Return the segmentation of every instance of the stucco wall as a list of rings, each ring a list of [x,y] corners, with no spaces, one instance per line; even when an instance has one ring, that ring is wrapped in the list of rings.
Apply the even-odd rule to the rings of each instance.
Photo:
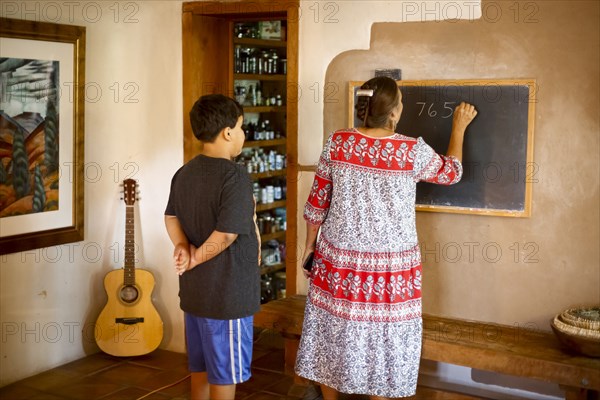
[[[368,79],[375,67],[401,67],[405,79],[497,77],[535,77],[540,85],[535,137],[535,161],[539,166],[539,182],[533,186],[533,218],[525,219],[418,213],[418,226],[425,253],[425,312],[513,324],[534,324],[544,330],[551,315],[564,307],[584,302],[599,302],[598,152],[598,2],[521,2],[516,10],[508,8],[515,2],[486,2],[480,11],[478,1],[453,2],[371,1],[303,1],[300,25],[300,49],[299,158],[302,165],[316,164],[325,133],[346,125],[346,81]],[[166,325],[162,348],[184,352],[183,323],[177,297],[177,278],[171,269],[171,246],[164,229],[162,216],[172,174],[183,162],[181,62],[181,1],[68,2],[2,1],[1,16],[87,26],[87,82],[101,88],[101,96],[91,89],[86,100],[86,128],[85,242],[0,257],[0,386],[98,351],[90,328],[106,300],[101,280],[108,271],[121,267],[125,215],[117,184],[131,174],[140,182],[141,198],[136,207],[136,231],[140,245],[138,266],[150,269],[156,277],[155,303]],[[488,262],[481,250],[486,243],[498,243],[504,254],[497,263]],[[306,201],[313,174],[305,171],[299,177],[299,203]],[[339,85],[338,103],[324,103],[324,90],[327,83]],[[451,243],[457,243],[463,252],[461,261],[448,262]],[[537,22],[525,21],[533,10],[525,5],[538,5]],[[467,243],[473,241],[481,244],[470,261]],[[298,244],[301,248],[305,239],[300,228]],[[528,242],[539,249],[532,255]],[[450,18],[453,22],[430,22]],[[62,10],[46,6],[52,2]],[[61,336],[56,340],[57,325]]]
[[[403,79],[412,80],[424,79],[535,78],[537,99],[534,140],[533,210],[531,218],[513,218],[419,212],[417,219],[424,264],[424,310],[430,313],[507,324],[531,324],[548,331],[550,318],[566,307],[600,302],[599,233],[599,158],[599,73],[598,3],[590,1],[519,3],[520,13],[516,14],[513,2],[483,2],[483,18],[473,21],[401,23],[377,23],[372,26],[370,49],[347,51],[337,56],[328,67],[326,81],[342,88],[339,102],[324,103],[324,133],[347,125],[347,81],[371,78],[374,68],[391,65],[402,69]],[[497,12],[486,16],[487,4],[497,5]],[[513,171],[499,171],[511,175]]]

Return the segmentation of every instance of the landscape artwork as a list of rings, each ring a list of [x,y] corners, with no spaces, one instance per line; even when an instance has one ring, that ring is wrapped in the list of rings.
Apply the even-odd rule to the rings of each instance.
[[[0,58],[0,218],[58,210],[59,193],[59,61],[12,58]]]

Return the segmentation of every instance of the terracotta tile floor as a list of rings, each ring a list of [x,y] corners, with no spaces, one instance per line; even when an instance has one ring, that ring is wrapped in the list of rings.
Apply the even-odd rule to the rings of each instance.
[[[144,400],[175,399],[181,400],[189,399],[190,382],[186,355],[159,349],[145,356],[119,358],[100,352],[61,366],[1,388],[0,389],[0,400],[56,400],[60,399],[79,400],[134,400],[150,393]],[[279,336],[257,333],[253,354],[253,376],[248,382],[238,385],[236,392],[236,400],[260,400],[275,399],[298,400],[304,398],[307,387],[294,384],[293,378],[284,374],[284,357],[283,342]]]
[[[120,358],[101,353],[97,353],[1,388],[0,387],[0,400],[135,400],[147,395],[143,400],[185,400],[190,398],[190,380],[188,376],[186,355],[159,349],[148,355],[137,357]],[[320,398],[314,386],[304,386],[295,384],[293,378],[284,374],[284,353],[282,341],[275,335],[257,335],[253,353],[252,378],[237,387],[235,400],[314,400]],[[425,388],[419,388],[418,393],[410,400],[470,400],[475,398],[466,396],[440,392]],[[339,400],[367,400],[366,396],[346,396]]]

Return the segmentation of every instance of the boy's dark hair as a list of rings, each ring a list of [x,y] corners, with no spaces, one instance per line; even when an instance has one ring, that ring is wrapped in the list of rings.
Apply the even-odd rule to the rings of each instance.
[[[359,119],[363,122],[365,127],[374,128],[379,128],[386,127],[390,114],[398,104],[400,100],[397,83],[391,78],[382,76],[373,78],[363,84],[359,89],[368,89],[373,90],[373,96],[359,96],[355,108]]]
[[[220,94],[213,94],[200,97],[193,106],[189,114],[194,137],[203,142],[213,142],[221,130],[227,127],[234,128],[240,116],[243,116],[243,107],[235,100]]]

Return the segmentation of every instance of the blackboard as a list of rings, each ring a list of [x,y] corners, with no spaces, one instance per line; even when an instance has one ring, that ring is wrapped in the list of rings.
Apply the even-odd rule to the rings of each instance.
[[[421,137],[440,154],[445,154],[449,143],[454,108],[462,101],[473,104],[479,113],[467,129],[463,150],[463,179],[453,186],[436,185],[422,182],[418,184],[416,202],[418,210],[523,217],[531,216],[531,185],[537,181],[537,167],[533,160],[533,136],[536,90],[535,79],[519,80],[450,80],[428,81],[397,81],[402,94],[403,111],[395,132],[412,137]],[[356,127],[362,126],[362,122],[357,120],[354,109],[356,91],[364,82],[352,81],[349,87],[349,123]]]

